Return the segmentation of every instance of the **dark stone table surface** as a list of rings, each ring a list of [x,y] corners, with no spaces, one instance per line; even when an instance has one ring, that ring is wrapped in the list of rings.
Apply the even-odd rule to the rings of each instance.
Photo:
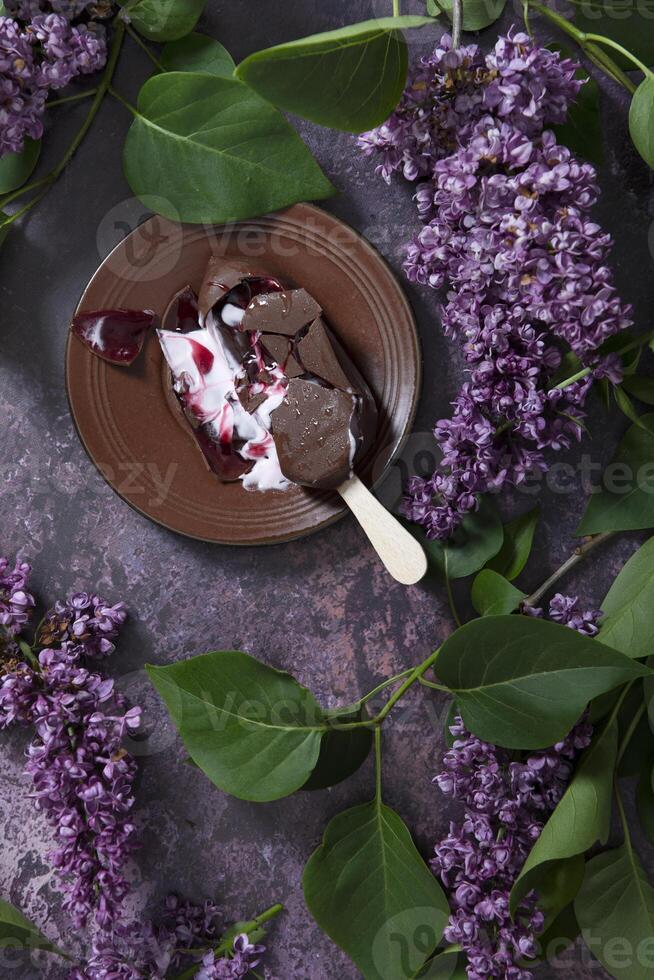
[[[135,884],[133,907],[140,917],[153,913],[171,888],[190,897],[216,896],[228,919],[245,918],[278,900],[288,909],[271,933],[266,975],[277,980],[355,980],[358,970],[316,929],[304,905],[300,885],[302,868],[334,813],[372,796],[371,759],[351,781],[331,790],[257,806],[229,798],[188,765],[162,708],[144,680],[144,662],[167,663],[214,648],[241,649],[291,671],[327,705],[349,702],[387,676],[420,661],[453,629],[443,590],[437,582],[406,589],[389,580],[351,517],[307,540],[270,548],[234,549],[206,545],[171,534],[131,510],[100,480],[78,441],[67,407],[63,371],[67,322],[83,288],[107,250],[106,228],[138,212],[121,170],[121,148],[129,121],[122,106],[108,99],[73,164],[28,222],[15,229],[0,253],[0,474],[0,553],[19,553],[34,563],[34,588],[43,603],[74,589],[93,588],[128,603],[132,617],[110,667],[129,696],[146,706],[151,735],[143,754],[136,809],[146,844],[131,869]],[[607,144],[602,201],[596,212],[615,237],[617,277],[624,295],[636,305],[638,326],[650,328],[654,289],[650,226],[654,212],[651,176],[629,145],[622,97],[609,87],[602,102]],[[50,839],[43,819],[34,811],[21,770],[25,738],[20,732],[3,735],[0,769],[0,892],[73,950],[83,942],[62,913],[46,859]],[[417,692],[397,710],[385,734],[384,773],[386,799],[410,825],[425,856],[447,829],[451,811],[430,782],[438,766],[445,701]],[[409,186],[386,187],[357,153],[353,137],[301,123],[300,130],[341,194],[324,205],[369,237],[401,276],[402,246],[418,226]],[[270,44],[390,12],[390,0],[286,0],[210,0],[201,27],[224,42],[237,59]],[[437,297],[424,290],[405,286],[418,318],[424,353],[425,383],[410,454],[430,444],[429,428],[447,409],[461,378],[460,358],[439,331]],[[533,588],[571,551],[573,530],[585,503],[576,478],[565,493],[544,486],[535,555],[522,581]],[[601,601],[612,575],[636,544],[627,536],[591,559],[565,586],[594,605]],[[609,459],[624,422],[594,407],[583,451],[595,459]],[[83,107],[60,109],[46,148],[46,161],[56,161],[83,116]],[[133,99],[149,68],[145,56],[130,43],[121,63],[116,85]],[[561,963],[539,969],[540,978],[603,976],[601,967],[586,965],[578,948]],[[55,969],[22,962],[3,965],[2,977],[58,976]],[[507,504],[507,513],[527,509],[534,501],[519,495]],[[412,56],[431,40],[424,34],[412,40]],[[494,28],[482,40],[493,41]]]

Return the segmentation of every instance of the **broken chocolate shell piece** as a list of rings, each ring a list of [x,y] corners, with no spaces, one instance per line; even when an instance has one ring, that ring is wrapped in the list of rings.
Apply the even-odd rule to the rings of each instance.
[[[266,400],[267,396],[264,391],[257,394],[252,394],[252,386],[246,385],[237,391],[238,398],[245,411],[252,415]]]
[[[288,480],[305,486],[328,489],[334,489],[351,476],[353,441],[351,435],[352,424],[357,406],[357,396],[340,390],[328,388],[314,382],[302,379],[290,379],[284,402],[272,412],[272,429],[282,473]]]
[[[253,298],[246,310],[240,329],[282,334],[292,338],[305,326],[321,314],[322,310],[315,300],[303,288],[262,295]]]
[[[253,274],[248,263],[241,260],[235,260],[227,259],[223,256],[212,255],[205,271],[199,295],[199,306],[200,320],[202,324],[213,307],[245,278]]]
[[[290,354],[291,346],[289,339],[281,335],[271,334],[262,334],[260,339],[267,365],[273,362],[283,368]]]
[[[123,366],[129,366],[135,361],[142,349],[147,335],[158,323],[158,315],[150,310],[115,309],[77,313],[71,324],[71,331],[97,356],[111,363]]]
[[[200,329],[198,299],[196,293],[187,285],[172,300],[164,316],[162,324],[163,329],[185,334]]]
[[[209,467],[218,477],[223,482],[235,482],[252,469],[254,462],[245,459],[237,453],[231,443],[221,443],[212,437],[210,426],[202,426],[193,430],[196,441]]]
[[[297,341],[296,348],[298,359],[307,373],[313,374],[327,383],[350,393],[356,393],[358,389],[346,372],[340,362],[335,351],[332,335],[321,317],[311,323],[305,335]]]
[[[302,367],[291,353],[292,343],[290,339],[282,335],[272,334],[262,334],[260,339],[264,352],[265,357],[269,358],[277,364],[283,371],[287,378],[293,378],[301,376],[305,373]],[[266,363],[271,363],[268,359]]]

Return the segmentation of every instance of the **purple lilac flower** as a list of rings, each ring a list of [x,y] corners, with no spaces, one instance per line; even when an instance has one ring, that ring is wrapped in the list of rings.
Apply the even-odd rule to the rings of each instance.
[[[551,748],[519,760],[511,752],[482,741],[468,731],[458,715],[450,729],[455,741],[443,759],[443,770],[434,780],[444,794],[464,804],[463,821],[451,823],[448,836],[436,846],[431,866],[449,893],[452,912],[444,937],[448,943],[460,944],[467,956],[468,980],[530,980],[532,974],[520,965],[536,956],[538,936],[545,922],[534,891],[526,896],[512,919],[509,909],[510,891],[547,819],[559,803],[569,783],[578,754],[590,744],[593,729],[584,718],[564,740]],[[577,598],[555,595],[550,607],[551,617],[591,637],[596,631],[601,611],[579,612]]]
[[[241,934],[234,939],[232,957],[219,957],[215,952],[210,952],[203,958],[201,968],[196,975],[196,980],[238,980],[245,977],[259,964],[261,956],[265,951],[265,947],[257,944],[250,944],[247,934]]]
[[[24,24],[10,17],[0,16],[0,158],[8,153],[21,152],[25,138],[39,139],[43,133],[43,116],[46,100],[51,90],[63,88],[75,77],[97,71],[104,66],[107,56],[105,29],[95,24],[74,26],[59,13],[39,13]]]
[[[21,632],[28,620],[35,603],[34,598],[27,589],[31,568],[29,564],[17,560],[12,568],[7,558],[0,558],[0,651],[3,646],[3,632],[5,637],[4,642],[12,642],[14,636]]]
[[[548,615],[551,620],[563,624],[585,636],[594,637],[599,633],[599,621],[602,615],[602,611],[593,609],[583,610],[579,608],[579,600],[577,596],[566,596],[558,593],[550,600]],[[540,618],[544,615],[543,610],[538,607],[523,607],[523,612],[533,617]]]
[[[92,16],[106,17],[110,13],[113,5],[105,0],[5,0],[4,6],[11,17],[27,22],[38,16],[51,13],[60,14],[69,21],[75,20],[83,14],[87,12]]]
[[[121,746],[125,734],[140,727],[140,708],[127,708],[124,698],[115,691],[114,681],[88,669],[85,662],[108,654],[126,615],[123,604],[112,606],[99,597],[77,592],[49,613],[39,634],[39,670],[26,662],[12,663],[0,679],[0,730],[16,722],[35,726],[35,736],[28,749],[26,770],[33,782],[32,796],[54,830],[56,846],[49,857],[61,878],[64,904],[78,926],[84,925],[92,913],[102,928],[109,929],[116,921],[129,886],[122,869],[136,845],[135,827],[131,819],[136,762]]]
[[[446,538],[478,503],[478,495],[509,483],[520,484],[531,470],[547,470],[545,451],[565,449],[581,436],[584,404],[593,379],[604,377],[617,384],[622,376],[617,355],[601,358],[597,352],[604,340],[631,325],[631,308],[619,301],[608,264],[612,238],[587,216],[598,195],[595,170],[558,144],[549,126],[563,121],[582,84],[575,76],[577,65],[512,30],[485,57],[476,45],[453,50],[447,35],[431,55],[421,60],[397,110],[383,126],[359,138],[364,154],[382,156],[377,170],[388,182],[394,172],[419,182],[415,201],[425,225],[408,248],[405,266],[409,280],[447,291],[441,317],[445,334],[460,343],[469,375],[453,404],[453,417],[437,422],[434,435],[442,451],[441,465],[430,479],[414,478],[409,482],[403,508],[408,518],[423,525],[429,538]],[[558,389],[551,382],[567,346],[591,370],[586,380]]]
[[[110,655],[115,649],[114,642],[127,617],[126,606],[123,602],[110,606],[99,596],[83,592],[72,594],[66,601],[58,601],[53,608],[46,614],[39,630],[38,643],[43,646],[59,645],[65,642],[80,646],[79,654],[92,659],[97,659]]]
[[[41,137],[43,130],[42,116],[48,93],[38,86],[36,79],[37,64],[30,38],[22,30],[16,22],[6,17],[0,17],[0,158],[9,152],[18,152],[22,149],[25,137],[36,139]]]
[[[266,947],[251,944],[246,934],[237,935],[229,955],[222,956],[207,949],[217,944],[217,925],[218,909],[210,900],[199,906],[180,900],[176,895],[167,897],[164,916],[160,924],[145,923],[119,924],[111,935],[102,934],[95,938],[91,955],[83,967],[71,970],[68,980],[164,980],[170,969],[179,970],[196,962],[198,972],[194,975],[201,980],[245,977],[258,963]]]
[[[581,722],[565,740],[548,750],[532,755],[520,763],[507,751],[482,742],[466,730],[458,716],[450,729],[455,738],[454,746],[443,758],[444,769],[434,780],[443,793],[465,804],[463,822],[451,824],[449,835],[437,845],[431,865],[450,895],[452,912],[445,936],[447,943],[459,943],[467,955],[469,980],[527,980],[532,975],[517,964],[536,955],[537,937],[543,927],[544,916],[537,906],[537,897],[533,892],[523,901],[513,919],[509,911],[509,898],[512,887],[545,822],[562,797],[571,776],[576,757],[590,742],[592,730],[586,722]]]

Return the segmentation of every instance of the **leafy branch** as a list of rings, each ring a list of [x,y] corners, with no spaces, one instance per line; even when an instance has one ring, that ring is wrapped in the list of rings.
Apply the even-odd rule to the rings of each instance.
[[[594,31],[585,31],[545,4],[534,0],[528,0],[523,4],[526,26],[530,28],[529,11],[535,10],[555,25],[576,43],[592,62],[608,77],[622,86],[632,97],[629,119],[629,126],[632,139],[638,151],[649,166],[654,168],[654,73],[640,57],[614,38]],[[609,49],[631,68],[637,70],[645,77],[637,86],[605,48]],[[642,23],[646,37],[650,31],[650,21]],[[631,16],[639,16],[634,10]]]

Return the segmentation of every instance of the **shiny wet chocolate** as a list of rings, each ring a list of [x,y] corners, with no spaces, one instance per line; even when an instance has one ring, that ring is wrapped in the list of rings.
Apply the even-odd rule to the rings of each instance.
[[[310,380],[296,378],[289,381],[286,399],[273,413],[273,434],[282,471],[291,482],[312,487],[336,487],[348,479],[352,470],[352,429],[357,407],[357,396],[336,388],[330,388]]]
[[[253,298],[246,311],[240,329],[280,334],[289,337],[295,337],[301,329],[321,315],[322,309],[304,288],[264,294]]]

